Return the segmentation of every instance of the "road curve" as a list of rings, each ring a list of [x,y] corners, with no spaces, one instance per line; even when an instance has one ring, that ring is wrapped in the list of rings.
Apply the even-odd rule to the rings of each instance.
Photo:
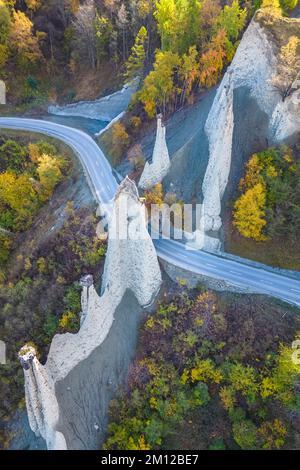
[[[159,240],[153,240],[158,256],[162,259],[174,265],[194,273],[225,281],[230,284],[248,289],[254,292],[270,295],[300,307],[300,281],[295,279],[260,268],[254,267],[201,251],[187,250],[183,244],[176,240]],[[74,150],[81,162],[91,185],[95,196],[100,203],[107,203],[111,201],[118,186],[111,167],[104,154],[92,138],[82,131],[47,121],[22,118],[10,118],[0,117],[0,128],[37,132],[54,137],[64,142]]]

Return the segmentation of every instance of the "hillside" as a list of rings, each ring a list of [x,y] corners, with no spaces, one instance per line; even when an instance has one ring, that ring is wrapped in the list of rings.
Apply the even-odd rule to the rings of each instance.
[[[0,111],[0,450],[97,450],[96,458],[118,451],[153,451],[155,456],[170,449],[188,453],[204,450],[300,450],[300,375],[299,356],[300,320],[300,24],[298,0],[0,0]]]

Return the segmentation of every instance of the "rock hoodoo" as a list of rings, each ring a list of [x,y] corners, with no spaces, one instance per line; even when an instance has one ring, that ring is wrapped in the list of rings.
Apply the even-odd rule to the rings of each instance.
[[[115,202],[109,224],[109,240],[103,280],[102,290],[108,289],[113,291],[121,289],[124,290],[128,288],[133,292],[141,305],[147,305],[151,303],[153,299],[153,294],[156,294],[161,284],[161,278],[160,269],[157,260],[156,252],[147,229],[145,206],[141,204],[135,183],[126,177],[120,185],[115,197]]]
[[[0,105],[5,105],[6,103],[6,86],[4,81],[0,80]]]
[[[67,416],[60,401],[61,394],[56,394],[56,387],[71,375],[72,370],[90,357],[94,351],[102,345],[109,335],[115,320],[115,314],[126,292],[132,292],[141,306],[150,304],[159,290],[161,282],[161,275],[156,253],[145,223],[144,208],[139,200],[136,185],[127,177],[120,185],[115,198],[109,224],[109,239],[103,281],[102,296],[97,295],[92,276],[86,276],[80,280],[83,288],[81,326],[77,334],[68,333],[54,336],[46,364],[42,366],[37,358],[34,347],[27,345],[20,350],[19,358],[24,370],[26,402],[30,426],[35,433],[43,437],[46,441],[48,449],[57,449],[70,448],[67,443],[72,440],[60,430],[74,428],[73,423],[62,422]],[[115,350],[109,354],[109,361],[112,369],[120,369],[120,361],[124,364],[124,355],[126,351]],[[83,416],[94,416],[98,413],[103,417],[106,412],[108,388],[102,390],[101,410],[84,410]],[[78,427],[84,431],[92,428],[95,434],[94,423],[81,421]],[[94,402],[87,389],[83,406],[92,407]],[[102,371],[97,371],[100,383]],[[107,365],[102,374],[107,374]],[[118,374],[123,378],[124,370]],[[123,339],[122,344],[125,349],[126,343]],[[79,442],[84,441],[79,434]]]
[[[139,182],[139,187],[143,189],[149,189],[161,182],[168,172],[170,167],[170,161],[169,154],[166,142],[166,129],[162,121],[162,116],[158,114],[157,121],[157,128],[156,139],[151,163],[146,162],[144,169]]]

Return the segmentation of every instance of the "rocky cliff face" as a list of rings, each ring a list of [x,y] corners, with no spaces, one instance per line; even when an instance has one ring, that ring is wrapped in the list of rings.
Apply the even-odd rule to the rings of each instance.
[[[162,116],[158,116],[157,121],[157,130],[155,143],[153,152],[152,161],[150,164],[147,160],[144,169],[139,182],[139,187],[143,189],[149,189],[161,182],[168,172],[170,167],[170,161],[169,154],[166,142],[166,129],[162,122]]]
[[[82,389],[70,387],[74,406],[80,398],[82,414],[76,413],[70,419],[70,413],[65,412],[68,400],[60,400],[66,388],[65,381],[69,379],[73,371],[83,363],[87,364],[96,349],[100,355],[98,361],[105,363],[104,369],[98,368],[94,371],[98,384],[103,384],[107,375],[107,368],[111,368],[116,383],[122,379],[129,363],[130,356],[134,351],[134,340],[123,338],[114,349],[109,349],[109,358],[103,348],[104,343],[109,344],[110,334],[117,335],[116,331],[127,331],[122,319],[122,311],[118,313],[118,327],[111,328],[115,322],[115,314],[128,291],[135,300],[134,306],[130,310],[132,315],[136,314],[136,320],[130,323],[137,329],[139,314],[139,305],[144,306],[152,302],[159,289],[161,282],[161,273],[152,241],[146,229],[143,215],[144,211],[134,183],[127,178],[120,186],[116,195],[109,224],[109,241],[103,283],[103,294],[98,296],[90,276],[83,279],[82,309],[81,328],[77,334],[56,335],[53,339],[46,364],[40,365],[32,346],[25,346],[20,352],[20,361],[24,368],[26,401],[30,426],[34,432],[46,440],[48,449],[77,448],[85,448],[87,434],[91,440],[90,429],[94,435],[93,448],[96,448],[100,438],[96,431],[103,429],[102,419],[106,414],[110,393],[105,386],[101,389],[89,387],[89,378],[85,376],[86,390],[82,398]],[[98,410],[94,406],[95,401],[100,399],[92,393],[98,393],[101,398]],[[92,384],[93,368],[84,367],[90,370]],[[132,338],[136,337],[136,331],[132,331]],[[60,393],[55,392],[60,385]],[[92,419],[97,422],[96,428]],[[119,364],[123,364],[122,371]],[[85,419],[84,426],[81,419]]]
[[[295,100],[294,92],[284,102],[279,92],[272,85],[272,78],[278,68],[278,57],[279,51],[278,38],[267,24],[261,21],[262,12],[258,12],[251,22],[241,41],[235,56],[219,87],[205,125],[205,131],[209,144],[209,160],[202,186],[204,200],[205,222],[205,230],[219,230],[222,224],[220,216],[221,210],[221,201],[228,182],[231,165],[234,130],[237,123],[234,111],[234,98],[239,90],[243,88],[249,91],[251,99],[256,101],[258,107],[268,120],[268,127],[266,137],[268,144],[278,144],[299,131],[300,125],[299,101]],[[289,20],[293,25],[293,30],[300,32],[300,20]],[[249,128],[248,133],[254,133],[258,130]],[[274,21],[287,21],[282,18]],[[247,115],[247,106],[243,111]],[[288,39],[287,33],[284,40]],[[243,120],[243,115],[238,117]]]

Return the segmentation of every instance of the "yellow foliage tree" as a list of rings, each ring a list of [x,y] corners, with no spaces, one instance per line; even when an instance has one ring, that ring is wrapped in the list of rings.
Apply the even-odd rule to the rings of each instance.
[[[116,122],[112,127],[112,142],[113,146],[127,146],[129,143],[129,135],[126,130],[124,125],[120,122]]]
[[[40,50],[38,38],[33,32],[33,24],[29,18],[21,11],[17,11],[13,10],[13,22],[10,35],[10,44],[17,52],[21,61],[35,62],[41,59],[42,55]]]
[[[64,331],[72,330],[77,321],[78,318],[76,314],[70,311],[64,313],[59,321],[59,327]]]
[[[246,165],[246,172],[245,177],[241,179],[239,186],[240,191],[246,190],[254,186],[259,183],[262,183],[263,181],[261,174],[262,166],[259,160],[258,154],[254,154],[249,160]]]
[[[146,207],[151,207],[152,204],[157,204],[155,205],[161,206],[163,202],[164,197],[163,192],[163,188],[161,183],[159,183],[155,185],[153,189],[145,192],[145,196],[146,202],[145,201]]]
[[[26,5],[29,10],[35,11],[39,9],[41,5],[41,0],[25,0]]]
[[[280,16],[282,12],[279,0],[262,0],[261,8],[265,10],[267,13],[277,16],[275,15]]]
[[[232,387],[224,386],[225,387],[221,387],[219,394],[223,407],[228,411],[233,409],[236,402],[235,392],[233,388]]]
[[[18,176],[10,172],[7,172],[0,174],[0,200],[14,211],[15,211],[17,219],[16,224],[17,228],[25,228],[28,224],[38,205],[38,199],[30,178],[25,174]]]
[[[215,365],[212,360],[208,359],[204,359],[206,360],[199,360],[196,365],[196,367],[191,370],[191,378],[193,382],[200,381],[206,382],[210,380],[215,383],[220,383],[223,377],[221,372],[215,367]]]
[[[179,55],[169,51],[162,51],[158,50],[155,57],[154,69],[151,71],[145,79],[143,87],[139,94],[139,97],[144,106],[145,110],[150,118],[154,117],[156,113],[156,109],[159,108],[162,113],[165,115],[169,108],[174,102],[175,98],[181,91],[175,84],[174,78],[175,72],[179,69],[181,62]]]
[[[252,238],[257,241],[264,241],[268,238],[262,233],[267,223],[265,218],[266,216],[266,188],[262,183],[258,183],[243,194],[238,198],[234,205],[234,224],[240,233],[242,235],[247,238]]]
[[[48,199],[46,198],[50,197],[55,187],[62,178],[62,174],[60,168],[60,164],[57,158],[45,154],[39,158],[39,162],[38,166],[37,171],[42,188],[44,193],[42,197]]]

